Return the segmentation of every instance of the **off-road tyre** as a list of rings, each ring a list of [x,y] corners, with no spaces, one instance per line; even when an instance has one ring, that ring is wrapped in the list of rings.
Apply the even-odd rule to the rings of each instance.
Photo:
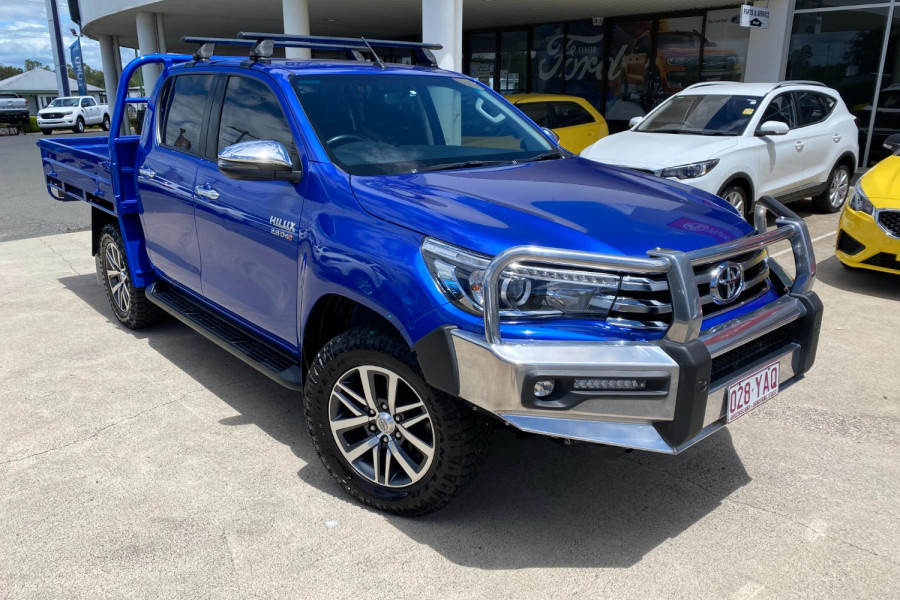
[[[117,226],[108,223],[102,230],[99,242],[99,259],[101,281],[114,314],[121,323],[131,329],[139,329],[158,322],[165,316],[161,309],[147,300],[144,289],[135,288],[131,278],[123,241]]]
[[[101,123],[101,127],[103,131],[109,131],[110,129],[110,119],[109,115],[104,115]]]
[[[336,337],[320,350],[309,369],[304,391],[304,409],[310,434],[319,457],[329,472],[345,491],[362,503],[382,511],[403,516],[421,516],[443,508],[467,483],[471,482],[482,463],[491,423],[461,401],[432,388],[425,382],[415,356],[404,341],[388,330],[368,327],[352,328]],[[406,383],[422,402],[430,419],[429,430],[433,436],[433,458],[418,480],[401,488],[377,483],[353,466],[339,447],[331,424],[332,393],[339,381],[347,381],[346,377],[356,369],[373,368],[389,371]],[[398,427],[404,423],[398,419]]]
[[[83,133],[85,130],[85,123],[82,117],[79,116],[76,121],[75,125],[71,128],[74,133]]]
[[[826,213],[834,213],[840,211],[847,199],[850,189],[850,185],[851,177],[850,170],[845,164],[841,163],[836,165],[832,170],[829,176],[825,190],[819,195],[813,198],[813,207],[818,211]]]

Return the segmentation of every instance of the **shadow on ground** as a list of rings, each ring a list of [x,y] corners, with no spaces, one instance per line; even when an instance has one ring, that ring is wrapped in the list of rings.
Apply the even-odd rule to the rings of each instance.
[[[700,521],[750,479],[735,451],[727,430],[676,457],[586,445],[566,447],[544,438],[522,438],[503,428],[494,434],[486,462],[478,478],[444,510],[419,520],[389,516],[388,521],[417,543],[423,543],[456,564],[487,569],[510,569],[552,567],[629,567],[650,551]],[[162,325],[133,333],[240,414],[220,421],[223,426],[254,424],[280,443],[287,445],[306,463],[297,476],[341,502],[351,502],[323,468],[307,435],[298,395],[277,385],[172,318]],[[110,320],[109,327],[122,327],[113,319],[105,295],[93,274],[61,279],[67,289]]]
[[[892,274],[864,269],[849,269],[843,266],[837,257],[832,253],[829,257],[817,262],[817,278],[823,283],[842,290],[868,296],[900,302],[900,276]]]

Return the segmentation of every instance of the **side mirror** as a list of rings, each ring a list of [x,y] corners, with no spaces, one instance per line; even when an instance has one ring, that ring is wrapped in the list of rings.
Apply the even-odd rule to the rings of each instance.
[[[900,148],[900,133],[896,133],[891,135],[886,138],[884,143],[884,147],[890,151],[896,153]]]
[[[554,140],[555,143],[559,144],[560,140],[560,138],[558,134],[554,131],[546,127],[543,127],[542,129],[544,133]]]
[[[639,124],[644,120],[644,116],[636,116],[632,118],[631,118],[629,122],[629,128],[633,128]]]
[[[255,140],[238,143],[224,148],[218,155],[218,169],[230,178],[242,180],[276,180],[299,181],[302,177],[302,172],[294,169],[290,155],[281,143],[273,140]]]
[[[790,130],[789,126],[785,123],[777,121],[766,121],[759,126],[756,132],[756,136],[769,136],[776,135],[774,136],[786,135]]]

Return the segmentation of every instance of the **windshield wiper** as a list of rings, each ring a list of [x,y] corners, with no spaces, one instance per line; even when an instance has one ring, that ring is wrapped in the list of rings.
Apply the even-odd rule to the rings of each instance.
[[[481,161],[483,160],[471,160],[462,162],[441,164],[415,169],[411,172],[416,173],[434,171],[460,169],[511,164],[511,161],[505,160]]]
[[[563,153],[558,150],[542,154],[526,159],[521,162],[530,162],[548,160],[556,159],[560,159],[565,157]]]

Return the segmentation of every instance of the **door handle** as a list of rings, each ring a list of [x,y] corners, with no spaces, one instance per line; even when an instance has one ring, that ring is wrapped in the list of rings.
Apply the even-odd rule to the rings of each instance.
[[[155,172],[147,166],[141,166],[138,170],[138,174],[149,179],[153,179],[155,176]]]
[[[834,134],[833,137],[833,141],[836,143],[840,141],[842,137],[840,134]]]
[[[194,189],[195,193],[198,195],[214,201],[219,198],[219,193],[214,189],[207,183],[202,186],[197,185]]]
[[[795,146],[798,151],[802,151],[805,146],[805,143],[801,141],[797,141],[795,144]]]

